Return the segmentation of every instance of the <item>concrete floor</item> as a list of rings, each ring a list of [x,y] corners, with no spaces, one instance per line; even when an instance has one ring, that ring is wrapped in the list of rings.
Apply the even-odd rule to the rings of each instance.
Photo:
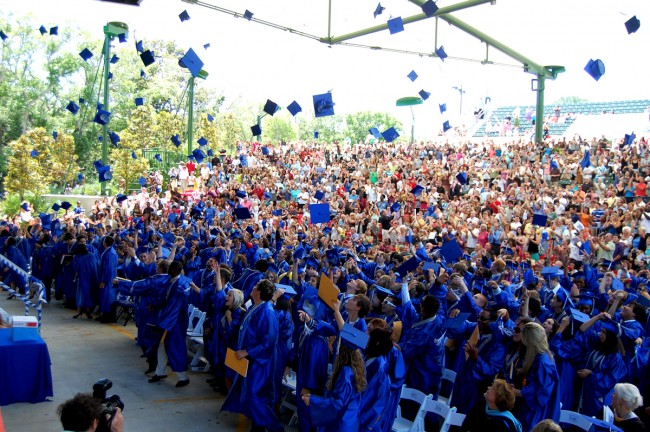
[[[50,432],[61,431],[61,425],[56,414],[58,405],[79,392],[92,392],[92,386],[98,379],[109,378],[114,382],[110,394],[119,394],[124,403],[125,431],[154,431],[158,432],[177,431],[191,432],[208,431],[247,431],[250,427],[248,420],[240,415],[219,412],[225,397],[216,392],[204,381],[211,376],[201,373],[189,373],[190,385],[183,388],[175,388],[176,376],[170,371],[167,380],[155,384],[147,383],[147,377],[142,373],[147,369],[144,359],[139,358],[141,351],[135,344],[136,329],[131,321],[125,328],[120,324],[103,324],[83,318],[73,319],[75,312],[61,307],[60,302],[53,300],[53,304],[44,306],[41,335],[47,343],[52,362],[54,397],[51,402],[13,404],[1,408],[7,432]],[[5,292],[0,292],[0,307],[12,315],[24,315],[24,305],[16,300],[7,301]],[[34,310],[29,315],[36,315]]]

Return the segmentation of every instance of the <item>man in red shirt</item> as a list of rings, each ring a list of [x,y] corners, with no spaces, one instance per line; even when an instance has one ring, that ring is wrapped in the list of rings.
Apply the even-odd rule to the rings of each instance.
[[[188,170],[189,175],[193,175],[192,174],[195,170],[196,166],[191,160],[186,163],[186,166]]]

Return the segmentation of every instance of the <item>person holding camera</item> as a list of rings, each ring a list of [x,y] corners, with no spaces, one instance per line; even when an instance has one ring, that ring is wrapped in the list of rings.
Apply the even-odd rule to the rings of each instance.
[[[117,406],[112,414],[105,412],[105,408],[101,400],[97,399],[88,393],[79,393],[59,406],[57,412],[60,418],[64,431],[75,432],[101,432],[105,431],[116,432],[123,432],[123,418],[121,409]]]

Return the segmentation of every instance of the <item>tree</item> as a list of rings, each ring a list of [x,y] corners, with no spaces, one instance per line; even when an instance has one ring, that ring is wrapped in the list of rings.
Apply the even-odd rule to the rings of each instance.
[[[581,104],[590,102],[586,99],[584,99],[577,96],[566,96],[558,99],[552,104],[558,106],[566,105]]]
[[[236,143],[241,140],[245,139],[245,134],[241,122],[231,113],[219,115],[216,120],[218,133],[217,138],[217,150],[225,149],[228,153],[233,153],[235,150]]]
[[[347,115],[346,119],[345,136],[350,137],[353,143],[365,142],[368,137],[370,128],[377,127],[381,132],[391,127],[395,127],[397,130],[401,130],[402,126],[401,122],[391,115],[387,113],[379,113],[366,111]]]
[[[268,140],[274,143],[278,143],[282,141],[291,141],[296,139],[297,135],[296,131],[290,121],[277,114],[271,118],[267,117],[264,119],[262,128],[263,132],[263,137],[266,142]]]

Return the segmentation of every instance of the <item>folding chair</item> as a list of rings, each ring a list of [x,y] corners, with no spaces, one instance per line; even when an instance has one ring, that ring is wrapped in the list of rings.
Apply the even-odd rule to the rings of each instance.
[[[298,420],[297,411],[296,405],[295,405],[297,396],[296,391],[296,374],[292,369],[286,378],[287,380],[283,379],[282,384],[284,394],[282,398],[281,404],[281,408],[285,408],[293,414],[289,422],[290,427],[296,424]]]
[[[201,311],[197,308],[194,308],[188,320],[187,339],[187,344],[188,354],[192,356],[192,359],[189,366],[192,371],[200,371],[207,372],[210,367],[208,360],[204,356],[203,325],[206,318],[206,313]],[[199,366],[199,365],[202,360],[205,364],[204,368]]]
[[[424,422],[418,420],[424,406],[425,400],[432,400],[433,396],[431,395],[427,395],[415,389],[409,388],[405,385],[403,385],[400,397],[400,400],[407,400],[415,402],[420,405],[417,413],[413,421],[403,418],[400,405],[397,409],[397,415],[392,427],[392,432],[424,432]]]
[[[426,414],[431,413],[435,414],[443,420],[439,432],[448,432],[451,426],[462,426],[465,418],[465,414],[459,414],[456,407],[449,407],[446,403],[439,401],[426,398],[419,413],[415,420],[416,423],[420,423],[422,428],[421,430],[425,430],[424,425]]]
[[[450,389],[448,396],[443,396],[439,394],[437,400],[444,403],[449,406],[451,400],[453,395],[453,389],[457,374],[453,371],[449,369],[444,369],[442,375],[441,389],[446,389],[444,390]]]
[[[122,316],[125,316],[125,318],[123,326],[126,326],[129,320],[133,319],[134,313],[134,302],[133,297],[118,293],[116,296],[117,310],[116,321],[120,322],[119,321]]]
[[[590,430],[592,426],[592,422],[585,416],[579,413],[571,411],[565,410],[561,410],[560,420],[559,423],[562,424],[562,423],[574,426],[586,432]]]

